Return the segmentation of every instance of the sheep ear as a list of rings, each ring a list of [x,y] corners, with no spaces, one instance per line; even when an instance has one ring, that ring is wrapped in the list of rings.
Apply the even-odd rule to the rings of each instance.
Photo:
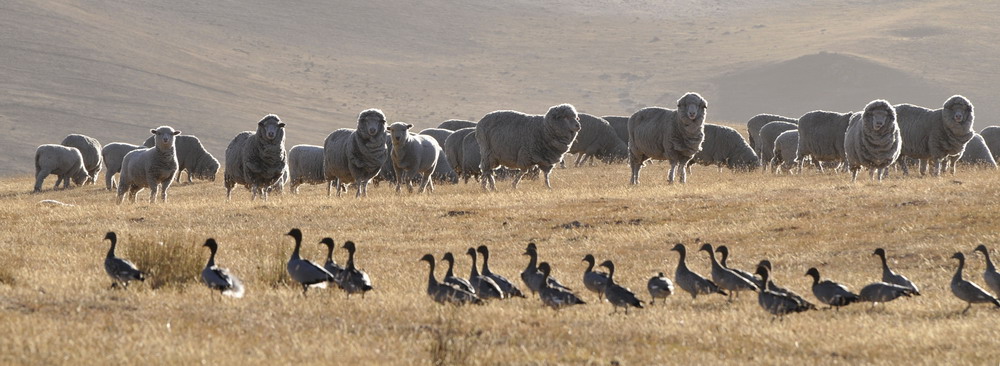
[[[278,123],[278,127],[280,128],[284,128],[285,127],[285,123],[281,122],[282,123]]]
[[[177,135],[181,134],[181,131],[177,130],[179,131],[174,131],[173,135]]]
[[[407,127],[408,129],[413,127],[413,125],[411,124],[407,124]]]
[[[151,129],[150,131],[152,134],[156,134],[157,133],[155,129]]]

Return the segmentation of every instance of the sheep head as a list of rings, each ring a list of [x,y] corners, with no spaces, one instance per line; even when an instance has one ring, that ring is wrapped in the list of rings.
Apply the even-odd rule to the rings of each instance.
[[[961,135],[968,134],[972,129],[972,125],[974,121],[973,105],[968,99],[960,95],[954,95],[945,102],[942,112],[943,114],[942,118],[947,128],[957,135]]]
[[[409,130],[414,126],[403,122],[395,122],[387,128],[393,145],[399,145],[403,144],[406,140],[409,134]]]
[[[150,130],[153,135],[155,135],[155,147],[159,149],[170,149],[174,147],[175,139],[176,135],[180,135],[181,131],[175,130],[171,127],[167,126],[162,126]]]
[[[680,118],[687,128],[690,124],[696,124],[700,125],[704,123],[707,107],[707,101],[697,93],[690,92],[681,97],[677,102],[677,112],[685,118]]]
[[[866,106],[862,115],[863,125],[864,128],[876,131],[881,131],[887,126],[891,126],[896,123],[896,112],[893,106],[884,100],[876,100],[871,102]]]
[[[384,113],[378,109],[369,109],[362,112],[359,116],[356,130],[359,136],[366,140],[377,137],[380,134],[384,134],[386,130],[386,119]]]
[[[278,116],[270,114],[261,119],[258,123],[257,135],[269,141],[276,141],[283,139],[285,123],[281,122]]]
[[[582,127],[579,121],[579,117],[575,107],[569,104],[561,104],[550,108],[545,116],[545,123],[555,130],[563,131],[567,131],[575,135]]]

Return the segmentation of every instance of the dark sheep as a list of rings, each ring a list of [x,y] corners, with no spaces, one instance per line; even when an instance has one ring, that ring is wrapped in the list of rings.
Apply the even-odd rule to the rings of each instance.
[[[70,134],[64,138],[60,144],[69,147],[73,147],[79,150],[84,159],[85,167],[88,172],[89,177],[84,184],[95,184],[103,165],[103,161],[101,153],[102,147],[99,141],[91,137],[79,134]]]
[[[464,120],[447,120],[449,121],[442,122],[437,128],[446,130],[457,131],[461,129],[472,127],[476,126],[477,122],[470,121]]]
[[[629,116],[603,116],[602,118],[610,124],[614,130],[617,137],[621,140],[626,143],[627,147],[628,139],[628,124]]]
[[[790,122],[788,123],[799,124],[797,119],[771,114],[758,114],[750,119],[747,123],[749,143],[758,155],[763,156],[761,153],[760,136],[760,131],[762,127],[771,122],[775,121]]]
[[[331,193],[332,187],[337,187],[337,196],[341,194],[340,188],[342,183],[354,183],[356,188],[356,197],[367,196],[367,187],[370,181],[379,174],[388,157],[387,145],[386,121],[384,113],[377,109],[368,109],[359,114],[356,129],[339,129],[330,134],[324,142],[324,174],[328,184],[328,197]]]
[[[237,183],[251,190],[251,201],[259,196],[267,200],[269,189],[283,178],[287,170],[287,157],[284,145],[286,124],[280,120],[278,116],[269,113],[258,122],[256,131],[245,131],[237,135],[229,144],[226,151],[226,169],[224,175],[224,183],[227,193],[227,200],[231,199],[231,191]]]
[[[595,157],[607,163],[622,161],[628,157],[628,150],[627,143],[618,138],[612,126],[604,119],[585,113],[580,113],[579,116],[581,128],[569,150],[568,154],[579,154],[574,166],[580,166]]]
[[[752,171],[761,165],[760,159],[739,132],[729,127],[705,123],[704,128],[704,139],[701,150],[690,160],[689,165],[696,163],[706,166],[716,165],[721,172],[723,165],[734,171]]]
[[[758,148],[754,149],[759,152],[761,160],[767,166],[773,158],[773,154],[775,139],[782,133],[789,130],[794,130],[798,128],[798,125],[793,123],[781,121],[774,121],[768,123],[761,128],[758,133]],[[769,171],[765,167],[764,172]]]
[[[887,168],[896,161],[900,154],[901,146],[901,139],[895,109],[886,100],[876,100],[869,103],[862,112],[854,115],[848,127],[844,142],[847,164],[852,176],[852,182],[856,181],[858,171],[863,167],[870,170],[870,179],[877,177],[880,182],[887,173]]]

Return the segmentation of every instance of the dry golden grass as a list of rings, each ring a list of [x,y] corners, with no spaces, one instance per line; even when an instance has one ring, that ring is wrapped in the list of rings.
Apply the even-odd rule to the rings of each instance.
[[[997,361],[1000,312],[981,305],[960,316],[964,304],[951,295],[947,285],[957,264],[948,257],[957,250],[968,252],[979,242],[999,250],[1000,181],[996,171],[961,169],[958,175],[939,178],[893,178],[881,184],[849,184],[847,175],[807,173],[802,176],[719,173],[714,168],[696,167],[688,185],[666,185],[664,164],[650,164],[644,169],[643,186],[630,189],[626,165],[556,170],[551,192],[536,181],[526,181],[516,193],[504,182],[499,193],[483,194],[476,185],[439,186],[434,195],[397,195],[384,186],[372,190],[369,199],[328,198],[320,186],[303,186],[299,196],[279,196],[266,203],[252,202],[243,190],[226,204],[221,182],[175,186],[167,204],[114,205],[114,195],[94,186],[30,195],[31,178],[6,178],[0,182],[0,238],[0,364],[126,363],[131,364],[287,364],[291,363],[432,364],[608,364],[713,364],[920,363],[980,364]],[[856,290],[881,276],[873,248],[886,247],[894,268],[921,285],[924,296],[899,300],[871,310],[865,305],[793,315],[775,322],[746,294],[731,305],[720,296],[698,298],[677,294],[654,307],[615,316],[579,283],[586,252],[617,262],[618,280],[646,298],[645,281],[656,272],[673,273],[678,256],[667,249],[678,240],[690,243],[696,237],[732,248],[731,265],[747,270],[761,258],[772,259],[777,281],[811,298],[805,271],[810,266]],[[417,259],[426,253],[456,252],[460,275],[468,274],[467,246],[490,244],[493,269],[515,280],[527,260],[521,254],[527,241],[537,241],[542,260],[552,262],[555,276],[576,289],[590,304],[554,313],[534,298],[498,302],[479,307],[454,308],[436,305],[424,294],[427,267]],[[372,275],[376,290],[363,299],[331,290],[314,290],[307,299],[285,279],[284,266],[294,242],[284,234],[294,226],[305,232],[303,255],[320,262],[325,252],[317,243],[323,235],[359,243],[358,264]],[[197,282],[198,270],[209,254],[201,245],[208,236],[220,241],[219,263],[241,277],[249,288],[244,299],[221,298]],[[152,278],[125,291],[111,289],[101,264],[109,242],[101,240],[108,229],[120,233],[119,255],[151,268]],[[692,253],[688,265],[702,273],[709,273],[705,253]],[[982,258],[971,255],[967,276],[981,283]],[[44,198],[77,205],[69,207],[41,205]],[[335,254],[342,263],[347,253],[339,248]],[[582,228],[562,227],[577,220]]]

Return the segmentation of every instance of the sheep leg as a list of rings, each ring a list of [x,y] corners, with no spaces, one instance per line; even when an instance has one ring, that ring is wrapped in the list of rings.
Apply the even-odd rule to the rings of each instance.
[[[50,171],[48,170],[40,170],[36,176],[36,181],[33,192],[40,192],[45,178],[49,175]]]
[[[164,204],[165,203],[167,198],[167,190],[171,184],[171,180],[168,179],[161,183],[161,200]]]
[[[635,156],[631,153],[629,155],[629,161],[632,172],[630,182],[631,185],[639,185],[639,179],[640,171],[642,167],[642,161],[639,157]]]
[[[518,170],[514,177],[512,181],[512,188],[516,190],[518,184],[523,177],[524,175],[524,171],[522,170]]]
[[[404,179],[404,175],[402,170],[394,167],[394,171],[396,179],[396,191],[398,194],[401,190],[401,186]]]
[[[408,193],[412,194],[413,192],[413,182],[416,178],[416,171],[410,170],[405,172],[404,173],[404,174],[406,178],[405,180],[407,185],[408,191]]]
[[[427,188],[430,183],[431,185],[431,176],[430,171],[422,175],[422,180],[419,188],[418,193],[424,193],[424,192]]]
[[[678,165],[675,161],[670,161],[671,166],[669,170],[668,171],[668,183],[672,184],[674,181],[676,174],[676,169]]]
[[[106,186],[106,190],[111,191],[113,187],[114,188],[113,174],[110,170],[106,172],[105,177]]]

